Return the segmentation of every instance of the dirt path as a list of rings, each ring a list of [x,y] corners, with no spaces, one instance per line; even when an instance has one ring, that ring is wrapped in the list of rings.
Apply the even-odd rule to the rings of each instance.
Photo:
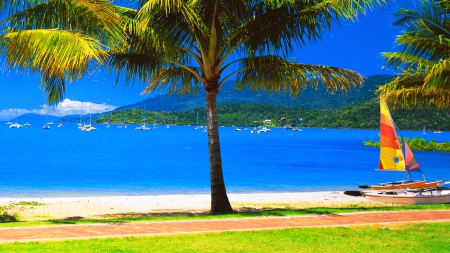
[[[413,211],[391,212],[379,212],[346,214],[303,216],[293,216],[258,218],[222,219],[208,220],[184,221],[148,222],[113,223],[101,224],[77,225],[60,225],[40,227],[28,227],[0,228],[0,242],[27,241],[78,239],[109,237],[138,236],[201,233],[227,231],[260,230],[306,227],[337,226],[343,226],[405,222],[421,222],[450,221],[450,210],[443,211]]]

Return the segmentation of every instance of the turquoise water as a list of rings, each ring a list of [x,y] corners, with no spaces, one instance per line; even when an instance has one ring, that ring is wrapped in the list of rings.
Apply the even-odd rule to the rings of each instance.
[[[172,126],[169,130],[163,126],[147,131],[136,131],[132,124],[126,129],[119,129],[115,126],[108,128],[104,125],[96,125],[98,131],[86,132],[80,131],[75,124],[66,124],[61,129],[52,124],[52,129],[44,130],[40,124],[34,124],[28,128],[10,129],[5,125],[0,127],[0,152],[2,159],[0,171],[0,196],[27,196],[31,197],[48,196],[139,195],[156,194],[209,193],[209,169],[207,145],[207,133],[187,126]],[[276,128],[270,133],[252,134],[248,131],[235,132],[233,127],[220,127],[220,136],[225,183],[229,193],[250,192],[285,192],[357,189],[358,185],[401,179],[404,173],[375,171],[378,165],[378,149],[364,146],[363,140],[378,140],[378,130],[303,129],[302,133]],[[416,158],[428,180],[436,179],[450,180],[450,153],[415,151]],[[433,138],[437,141],[450,141],[450,133],[424,135],[419,131],[401,131],[402,136],[411,138],[415,136]]]

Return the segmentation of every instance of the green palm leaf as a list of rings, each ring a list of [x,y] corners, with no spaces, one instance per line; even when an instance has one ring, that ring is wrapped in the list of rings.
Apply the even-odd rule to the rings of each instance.
[[[397,37],[396,42],[400,45],[404,45],[403,52],[383,53],[385,61],[383,66],[397,70],[401,70],[401,76],[395,79],[391,82],[381,87],[378,91],[389,103],[395,106],[402,106],[408,108],[427,106],[427,107],[446,108],[450,107],[449,97],[450,89],[450,36],[449,5],[444,1],[429,1],[421,0],[416,10],[412,10],[404,8],[398,10],[395,14],[397,19],[393,24],[399,26],[404,26],[405,30]]]

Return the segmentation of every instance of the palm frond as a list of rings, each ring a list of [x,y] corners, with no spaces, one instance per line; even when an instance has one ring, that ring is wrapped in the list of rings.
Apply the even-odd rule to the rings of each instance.
[[[151,79],[147,86],[143,92],[144,94],[149,93],[156,91],[164,92],[168,95],[175,94],[179,95],[190,94],[196,95],[201,88],[201,83],[197,75],[192,74],[199,71],[198,68],[192,67],[191,72],[185,68],[174,67],[165,69],[162,68],[157,70],[152,73]]]
[[[387,101],[394,109],[399,107],[404,108],[410,109],[419,108],[430,108],[445,109],[450,108],[450,90],[440,90],[436,89],[425,91],[423,91],[421,87],[414,87],[416,88],[411,88],[396,90],[389,90],[389,92],[381,94],[381,97]],[[385,90],[381,89],[379,91],[383,92]]]
[[[418,56],[407,53],[401,52],[382,52],[383,60],[383,66],[388,69],[392,69],[394,70],[401,69],[405,70],[406,69],[416,69],[416,72],[425,73],[429,71],[433,66],[435,62],[428,60]]]
[[[66,84],[64,76],[50,75],[49,73],[43,72],[41,75],[41,86],[44,93],[47,98],[47,103],[50,104],[56,104],[60,102],[64,99],[64,95],[66,90]]]
[[[403,52],[383,53],[384,60],[384,66],[395,70],[401,69],[401,75],[388,84],[381,86],[378,90],[381,96],[385,97],[392,105],[410,108],[426,106],[428,107],[445,108],[450,106],[449,98],[450,88],[450,18],[450,11],[442,1],[431,1],[421,0],[416,10],[412,10],[405,8],[401,8],[394,14],[397,19],[393,25],[405,27],[405,30],[397,37],[396,42],[400,45],[404,46]]]
[[[303,88],[309,86],[317,88],[319,84],[323,84],[330,92],[342,91],[346,91],[352,87],[362,84],[363,78],[360,74],[354,71],[339,68],[324,66],[304,64],[286,61],[285,59],[275,56],[266,56],[264,57],[257,57],[250,61],[247,59],[242,59],[240,69],[243,69],[238,75],[236,85],[238,89],[248,87],[253,90],[260,91],[262,90],[270,92],[289,91],[292,96],[297,96]]]
[[[423,89],[427,91],[438,89],[439,90],[450,90],[450,59],[444,59],[433,65],[433,67],[428,73],[425,79],[425,81]]]
[[[6,55],[6,60],[10,66],[26,71],[30,70],[37,73],[43,72],[48,76],[57,76],[61,78],[66,77],[72,80],[80,77],[85,74],[91,61],[103,62],[106,58],[106,53],[103,49],[103,45],[97,40],[91,37],[59,30],[28,30],[30,31],[13,32],[2,37],[1,40],[7,41],[7,47],[3,53]]]
[[[30,6],[26,4],[19,10],[9,15],[4,21],[8,27],[9,32],[15,32],[23,30],[40,29],[50,29],[69,30],[88,35],[94,35],[103,40],[105,44],[109,42],[114,44],[123,39],[125,35],[122,20],[116,11],[116,7],[111,4],[109,0],[64,0],[62,1],[37,1],[37,3],[32,2]]]

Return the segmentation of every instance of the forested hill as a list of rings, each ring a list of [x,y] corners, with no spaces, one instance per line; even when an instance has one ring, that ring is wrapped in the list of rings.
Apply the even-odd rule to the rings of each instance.
[[[222,87],[218,96],[218,105],[229,104],[263,104],[277,106],[282,106],[292,108],[307,108],[311,109],[338,108],[350,105],[376,97],[375,91],[379,85],[382,85],[392,80],[395,77],[391,75],[374,75],[366,78],[363,86],[352,89],[346,93],[338,92],[334,94],[328,93],[322,85],[318,90],[311,88],[306,89],[296,98],[292,98],[289,94],[281,93],[276,93],[254,92],[247,89],[240,91],[234,90],[234,81],[227,81]],[[155,96],[134,104],[120,107],[115,110],[120,110],[136,108],[143,108],[144,104],[147,110],[156,111],[186,111],[206,106],[204,91],[202,90],[195,96],[180,96],[172,95],[168,97],[164,95]]]

